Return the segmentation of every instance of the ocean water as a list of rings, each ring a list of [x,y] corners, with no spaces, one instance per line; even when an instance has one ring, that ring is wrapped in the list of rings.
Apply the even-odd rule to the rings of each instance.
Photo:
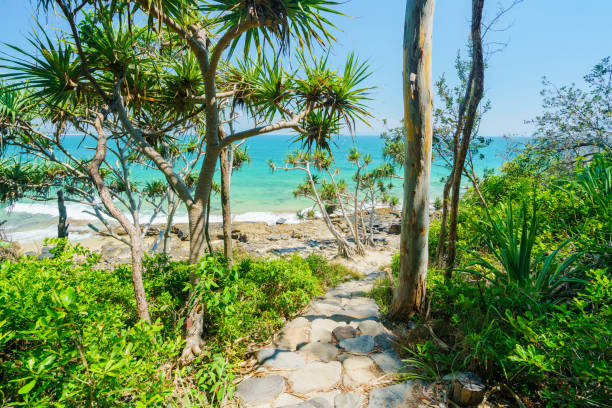
[[[252,162],[233,174],[232,180],[231,203],[235,221],[261,221],[271,223],[282,217],[291,222],[299,222],[295,212],[312,207],[313,203],[304,198],[293,198],[294,188],[304,180],[305,174],[300,171],[272,171],[268,163],[270,159],[281,166],[286,155],[300,147],[291,136],[265,135],[250,139],[246,144]],[[33,240],[55,236],[56,230],[57,204],[53,196],[50,202],[35,202],[25,200],[0,208],[0,220],[8,220],[4,227],[10,238],[18,241]],[[332,150],[336,166],[340,172],[337,178],[344,179],[351,185],[355,167],[345,159],[349,149],[355,146],[364,154],[371,154],[372,161],[368,168],[372,169],[383,163],[382,151],[383,141],[379,136],[342,136],[335,139]],[[505,159],[509,145],[522,140],[495,137],[487,148],[482,151],[484,158],[475,160],[476,171],[481,176],[486,168],[490,170],[499,168]],[[441,196],[443,187],[443,179],[449,172],[439,161],[434,158],[431,181],[431,200]],[[94,221],[95,217],[88,213],[88,205],[68,203],[67,208],[69,220]],[[78,156],[93,155],[92,151],[87,148],[87,141],[83,142],[81,136],[66,136],[66,141],[69,151]],[[133,170],[133,178],[139,183],[162,178],[160,172],[150,169],[138,168]],[[211,211],[211,222],[220,221],[220,198],[213,195]],[[71,237],[85,236],[89,233],[85,225],[71,231]],[[401,198],[401,180],[393,180],[393,194]],[[187,222],[186,211],[181,207],[176,217],[176,222]],[[143,215],[147,215],[148,210],[144,208]],[[158,221],[163,221],[163,215]]]

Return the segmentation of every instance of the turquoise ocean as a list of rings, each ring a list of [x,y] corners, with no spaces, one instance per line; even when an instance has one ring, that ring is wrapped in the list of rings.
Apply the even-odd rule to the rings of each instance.
[[[312,207],[312,202],[303,198],[294,198],[292,193],[297,185],[304,181],[305,174],[299,171],[272,171],[268,163],[271,159],[280,166],[288,153],[296,150],[300,145],[293,142],[294,136],[266,135],[253,138],[246,142],[247,149],[251,162],[232,175],[231,205],[235,221],[246,221],[274,223],[280,218],[285,218],[289,222],[298,222],[296,212]],[[0,208],[0,221],[7,220],[4,227],[8,237],[17,241],[39,240],[45,237],[53,237],[56,233],[57,204],[52,195],[50,202],[25,200]],[[379,136],[339,136],[332,145],[332,151],[336,166],[340,172],[338,178],[347,180],[350,184],[356,168],[346,160],[346,154],[354,145],[361,153],[371,155],[372,161],[368,168],[373,168],[383,163],[382,149],[384,142]],[[488,147],[482,150],[483,157],[475,160],[476,171],[480,177],[486,169],[493,170],[498,169],[506,159],[509,147],[525,140],[518,138],[511,139],[495,136]],[[442,194],[443,179],[449,172],[439,160],[434,159],[432,168],[431,187],[432,202]],[[67,207],[69,219],[79,221],[94,221],[94,217],[88,213],[89,208],[86,204],[68,203]],[[77,154],[92,155],[91,151],[81,144],[82,136],[66,136],[66,142],[69,149]],[[157,170],[138,168],[133,173],[133,178],[139,183],[162,178]],[[211,221],[220,221],[220,201],[218,196],[213,196],[212,202]],[[85,222],[79,222],[80,227],[72,229],[71,237],[76,239],[90,235]],[[401,180],[393,180],[393,192],[399,199],[401,196]],[[187,222],[186,212],[182,207],[176,217],[176,222]],[[148,209],[144,207],[142,213],[146,217]],[[163,221],[163,216],[158,221]]]

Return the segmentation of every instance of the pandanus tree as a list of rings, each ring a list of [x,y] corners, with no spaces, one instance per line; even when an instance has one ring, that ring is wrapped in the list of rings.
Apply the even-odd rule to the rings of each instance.
[[[11,126],[14,144],[40,158],[62,165],[71,175],[91,187],[90,191],[103,205],[103,212],[115,219],[128,234],[132,257],[132,273],[139,317],[150,320],[142,280],[142,262],[144,251],[141,225],[138,217],[128,217],[122,210],[127,207],[133,209],[132,214],[138,214],[140,203],[135,200],[135,192],[130,184],[129,165],[137,162],[144,165],[152,161],[135,143],[130,132],[126,131],[121,114],[125,114],[127,109],[135,113],[134,120],[137,125],[147,124],[152,129],[143,136],[146,144],[171,167],[175,162],[175,136],[181,132],[199,127],[200,123],[193,117],[203,109],[194,104],[184,103],[191,87],[188,57],[163,49],[159,52],[150,52],[165,39],[145,29],[129,24],[124,9],[118,9],[116,14],[105,9],[97,13],[89,12],[81,20],[78,29],[74,23],[74,13],[68,13],[73,31],[53,40],[44,33],[38,33],[30,40],[33,51],[12,47],[13,56],[3,57],[4,77],[10,81],[2,91],[23,92],[27,108],[21,109],[18,117],[13,116]],[[75,156],[66,145],[64,135],[69,128],[91,138],[93,154],[84,159]],[[185,188],[189,190],[188,182],[172,170]],[[183,83],[183,87],[169,90],[166,84]],[[46,128],[55,130],[50,133],[39,131]],[[177,65],[181,55],[186,63]],[[62,10],[67,7],[65,3],[58,2]],[[118,167],[109,163],[116,160]],[[115,201],[123,202],[123,208]]]
[[[219,81],[238,44],[244,44],[244,56],[248,55],[252,45],[256,45],[259,60],[265,60],[263,51],[267,44],[287,53],[291,39],[297,41],[301,48],[311,49],[314,44],[328,44],[334,39],[329,30],[333,27],[326,14],[340,14],[332,8],[340,2],[332,0],[221,0],[215,1],[171,0],[102,1],[91,3],[68,0],[42,0],[39,5],[47,8],[54,7],[65,17],[70,28],[69,40],[75,47],[79,57],[77,73],[83,88],[94,93],[100,107],[104,107],[100,120],[111,114],[115,116],[135,147],[159,169],[187,209],[190,237],[190,262],[197,262],[206,248],[206,222],[213,180],[218,160],[224,149],[244,139],[279,130],[294,130],[309,143],[326,144],[326,135],[309,130],[309,117],[317,111],[324,110],[330,115],[342,118],[350,124],[365,114],[362,83],[366,68],[350,58],[344,72],[331,71],[324,63],[301,67],[302,79],[290,81],[287,89],[284,82],[274,82],[274,76],[261,76],[262,84],[274,84],[277,88],[267,88],[268,93],[252,94],[242,92],[241,84]],[[157,40],[152,47],[150,41],[131,48],[143,52],[161,73],[174,74],[174,60],[192,59],[194,69],[184,78],[189,86],[180,87],[187,92],[177,93],[153,80],[160,97],[145,91],[147,87],[132,89],[130,85],[146,83],[150,70],[142,71],[143,58],[134,58],[127,61],[103,61],[84,47],[82,24],[93,16],[97,27],[100,20],[117,22],[119,12],[127,17],[122,30],[132,33],[137,21],[147,20],[149,35]],[[203,139],[205,151],[192,191],[156,147],[155,141],[166,134],[178,124],[189,123],[198,120],[205,125]],[[200,352],[203,328],[203,307],[195,300],[187,321],[187,342],[182,361],[188,361]],[[228,106],[244,100],[256,120],[252,128],[236,132],[228,131],[221,115]],[[177,112],[177,105],[187,108],[174,120],[167,120]],[[126,75],[127,67],[134,69],[134,75]],[[267,98],[274,89],[277,93],[274,98]],[[197,287],[197,277],[193,275],[193,287]],[[90,37],[92,43],[97,43],[95,35]],[[103,53],[102,57],[115,55]],[[269,74],[271,70],[260,71]]]

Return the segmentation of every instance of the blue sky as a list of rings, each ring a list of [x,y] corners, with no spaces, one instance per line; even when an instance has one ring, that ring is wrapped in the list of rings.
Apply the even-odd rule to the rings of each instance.
[[[541,82],[543,75],[556,84],[582,83],[582,77],[602,58],[612,54],[612,0],[525,0],[507,14],[498,27],[511,26],[503,32],[490,32],[486,41],[507,42],[505,49],[490,58],[485,77],[485,90],[493,106],[481,124],[481,134],[489,136],[514,135],[528,136],[532,128],[523,122],[534,117],[541,111]],[[330,50],[332,63],[340,66],[348,53],[353,51],[361,58],[369,61],[373,74],[368,82],[376,87],[370,106],[374,118],[371,122],[372,127],[358,126],[358,134],[378,134],[383,128],[382,119],[386,118],[392,126],[398,124],[402,117],[402,47],[405,0],[350,0],[341,6],[342,11],[354,18],[334,17],[334,22],[342,31],[337,33],[338,42]],[[444,73],[451,82],[454,77],[454,61],[459,49],[465,50],[469,28],[471,0],[437,0],[435,16],[433,69],[435,79]],[[0,0],[0,41],[25,46],[25,39],[33,24],[35,0]],[[499,4],[509,4],[511,0],[486,0],[485,22],[493,17]],[[40,21],[42,25],[57,26],[56,16],[43,17]]]

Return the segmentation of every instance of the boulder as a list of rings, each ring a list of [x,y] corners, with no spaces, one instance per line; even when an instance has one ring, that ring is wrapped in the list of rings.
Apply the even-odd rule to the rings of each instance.
[[[235,394],[235,396],[247,404],[260,404],[272,401],[285,390],[285,381],[283,377],[279,376],[266,376],[268,377],[254,378],[249,378],[240,383],[237,387]]]

